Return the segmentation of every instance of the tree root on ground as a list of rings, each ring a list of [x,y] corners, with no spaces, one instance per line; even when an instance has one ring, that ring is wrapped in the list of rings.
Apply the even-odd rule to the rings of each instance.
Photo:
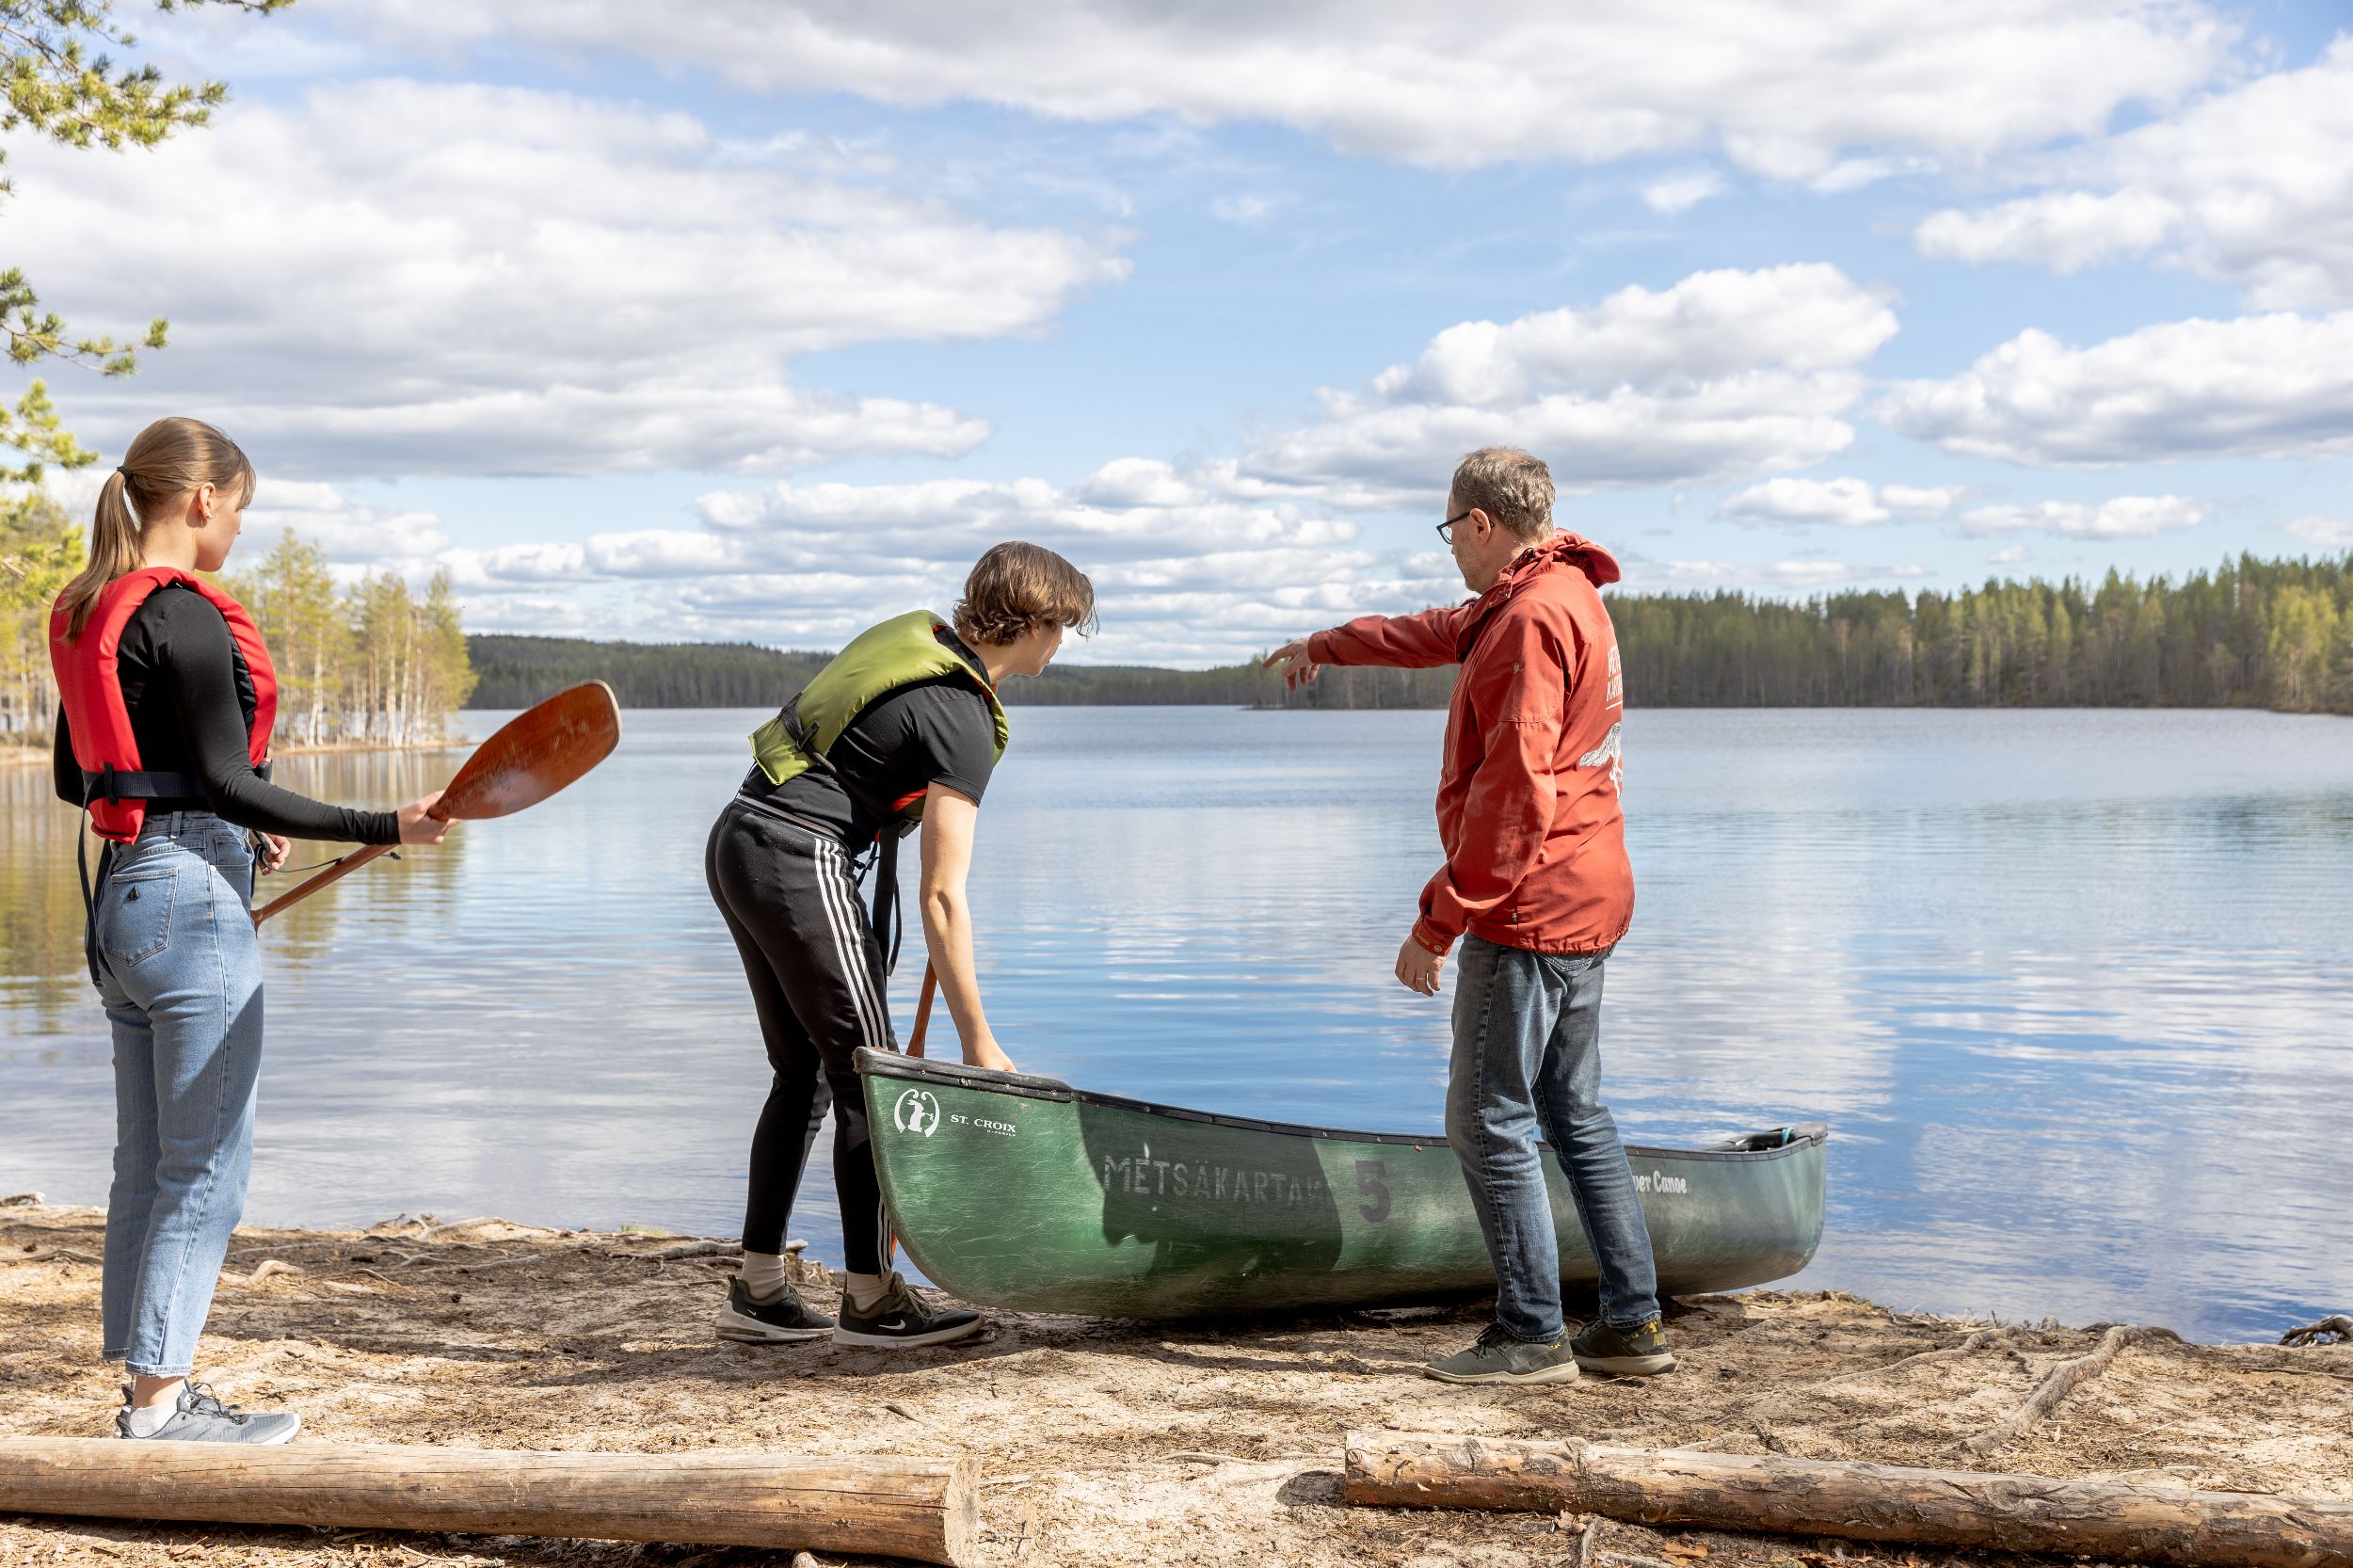
[[[1947,1448],[1944,1452],[1954,1457],[1981,1458],[2019,1437],[2077,1387],[2103,1373],[2121,1350],[2132,1343],[2161,1340],[2181,1343],[2180,1336],[2169,1329],[2131,1325],[2109,1326],[2092,1351],[2061,1363],[2051,1370],[2017,1412],[1994,1427]]]

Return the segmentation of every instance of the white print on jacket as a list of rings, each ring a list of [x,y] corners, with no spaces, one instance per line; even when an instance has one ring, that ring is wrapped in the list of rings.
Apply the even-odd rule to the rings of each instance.
[[[1601,744],[1578,759],[1577,765],[1585,767],[1609,766],[1610,771],[1610,787],[1623,793],[1622,723],[1613,723]]]

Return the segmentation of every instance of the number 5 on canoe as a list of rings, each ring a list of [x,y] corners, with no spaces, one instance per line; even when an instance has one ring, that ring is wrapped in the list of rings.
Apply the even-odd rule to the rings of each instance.
[[[557,694],[514,718],[477,747],[428,812],[441,822],[484,820],[507,815],[540,803],[583,776],[613,751],[620,735],[619,711],[612,690],[602,681],[589,681]],[[372,845],[350,854],[251,914],[256,928],[266,919],[389,851],[392,845]]]

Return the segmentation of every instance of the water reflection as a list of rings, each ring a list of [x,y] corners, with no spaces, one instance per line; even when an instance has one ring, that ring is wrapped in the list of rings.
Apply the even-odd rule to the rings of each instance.
[[[2353,1092],[2353,724],[2248,713],[1638,712],[1629,717],[1628,790],[1641,909],[1610,970],[1606,1048],[1621,1121],[1652,1143],[1819,1117],[1833,1124],[1831,1232],[1808,1277],[1908,1305],[2165,1320],[2194,1334],[2275,1333],[2287,1316],[2339,1309],[2353,1271],[2353,1166],[2339,1151]],[[699,881],[702,835],[741,770],[753,713],[630,713],[621,751],[581,786],[518,818],[458,828],[448,846],[367,869],[269,928],[271,1032],[252,1212],[262,1220],[368,1221],[406,1208],[730,1232],[765,1068],[735,960]],[[1402,1130],[1434,1128],[1445,1075],[1447,1001],[1412,998],[1385,977],[1435,852],[1431,810],[1439,714],[1031,709],[984,811],[974,890],[993,1022],[1019,1064],[1112,1092],[1287,1119]],[[14,1111],[0,1133],[0,1184],[95,1202],[104,1188],[108,1091],[103,1022],[81,977],[70,813],[47,804],[45,776],[1,774],[1,1088]],[[454,756],[300,759],[298,786],[337,799],[396,801],[441,780]],[[821,1160],[795,1220],[823,1253],[835,1240]],[[919,940],[892,990],[903,1021],[921,968]]]

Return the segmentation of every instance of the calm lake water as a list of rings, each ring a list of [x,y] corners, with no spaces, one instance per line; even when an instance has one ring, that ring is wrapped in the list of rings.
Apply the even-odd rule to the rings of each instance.
[[[1610,1100],[1629,1136],[1654,1143],[1818,1118],[1832,1124],[1830,1230],[1801,1286],[1852,1289],[1897,1306],[2165,1322],[2199,1338],[2266,1336],[2353,1300],[2353,721],[2230,712],[1639,711],[1627,715],[1626,791],[1641,910],[1609,968],[1605,1046]],[[632,712],[620,753],[574,790],[519,818],[459,827],[450,845],[373,867],[269,927],[268,1054],[249,1218],[265,1224],[370,1223],[404,1210],[732,1235],[741,1218],[742,1160],[767,1074],[737,961],[701,885],[703,836],[744,767],[751,712]],[[1442,714],[1028,708],[984,810],[973,888],[991,1022],[1018,1065],[1106,1092],[1262,1116],[1393,1131],[1438,1126],[1451,1000],[1411,997],[1388,972],[1437,848],[1430,808]],[[0,1189],[103,1203],[112,1123],[106,1028],[81,968],[71,815],[28,769],[0,775]],[[443,780],[455,755],[296,758],[288,781],[329,799],[388,805]],[[806,1185],[793,1230],[839,1260],[824,1159]],[[903,1031],[922,965],[919,931],[892,990]]]

